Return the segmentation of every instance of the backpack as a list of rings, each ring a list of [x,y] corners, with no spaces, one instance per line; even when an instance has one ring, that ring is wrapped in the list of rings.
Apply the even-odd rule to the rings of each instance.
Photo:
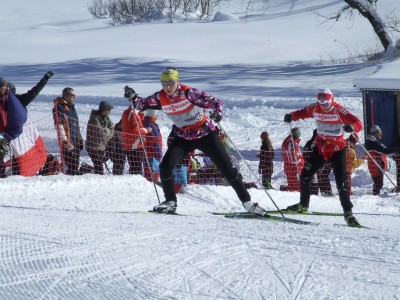
[[[53,155],[48,153],[46,161],[42,168],[40,169],[39,174],[40,175],[46,176],[49,175],[55,175],[59,173],[61,165],[57,158]]]

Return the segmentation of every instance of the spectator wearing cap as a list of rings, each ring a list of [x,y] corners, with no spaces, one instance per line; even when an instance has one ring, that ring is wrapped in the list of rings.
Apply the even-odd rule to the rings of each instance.
[[[387,159],[387,155],[396,153],[395,149],[389,148],[387,147],[380,141],[382,137],[382,132],[381,128],[377,125],[373,125],[370,129],[369,133],[366,139],[365,147],[368,151],[369,155],[367,155],[368,165],[368,169],[372,178],[373,182],[373,195],[379,195],[381,190],[383,186],[383,178],[388,166]]]
[[[156,122],[160,111],[158,110],[148,109],[144,111],[144,116],[142,122],[144,127],[153,129],[147,133],[145,143],[145,149],[147,152],[148,159],[150,165],[147,165],[147,162],[144,163],[144,175],[147,180],[152,181],[152,177],[151,173],[152,165],[153,158],[161,162],[162,154],[162,137],[159,126]],[[159,174],[154,172],[153,173],[153,180],[157,183],[159,180]]]
[[[353,195],[352,190],[352,174],[356,168],[360,167],[364,163],[364,159],[362,158],[357,158],[355,144],[359,143],[359,137],[356,133],[352,133],[346,140],[347,144],[347,151],[346,155],[347,161],[347,176],[348,190],[350,195]]]
[[[114,107],[112,104],[106,101],[101,101],[98,110],[92,110],[89,119],[87,128],[86,141],[86,148],[89,155],[93,163],[94,169],[94,173],[100,175],[104,175],[104,171],[103,167],[105,152],[107,145],[108,141],[113,137],[114,131],[114,125],[110,118],[111,111]]]
[[[304,161],[302,153],[300,149],[300,140],[301,132],[299,128],[296,127],[291,129],[291,134],[286,137],[282,144],[282,154],[284,161],[284,171],[287,177],[287,186],[280,186],[280,191],[300,191],[300,184],[299,180],[300,174],[304,166]]]

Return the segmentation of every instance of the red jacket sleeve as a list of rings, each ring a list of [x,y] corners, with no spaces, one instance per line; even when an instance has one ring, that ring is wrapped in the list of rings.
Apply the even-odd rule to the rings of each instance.
[[[352,124],[354,128],[354,132],[359,132],[363,129],[363,125],[360,119],[351,113],[345,108],[343,107],[339,107],[338,110],[340,118],[343,124]]]

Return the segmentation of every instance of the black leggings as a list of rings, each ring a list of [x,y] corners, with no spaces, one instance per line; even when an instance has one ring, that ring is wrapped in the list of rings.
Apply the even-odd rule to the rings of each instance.
[[[172,174],[175,167],[188,153],[196,149],[201,151],[212,160],[218,169],[229,182],[242,202],[250,201],[250,196],[237,169],[232,167],[232,163],[227,153],[216,132],[213,132],[199,139],[187,140],[175,136],[168,148],[160,164],[160,176],[163,189],[166,200],[171,200],[176,201],[176,195],[174,189],[174,182]]]
[[[336,185],[339,195],[340,201],[344,211],[349,211],[352,209],[353,205],[350,200],[349,192],[347,189],[347,174],[346,170],[347,166],[346,153],[346,148],[342,149],[342,150],[335,152],[329,161],[331,163],[335,177]],[[300,204],[307,207],[309,206],[310,198],[310,182],[315,173],[321,168],[322,168],[326,161],[324,160],[323,156],[319,155],[316,146],[308,161],[306,162],[301,174],[300,182],[301,186],[300,200]]]

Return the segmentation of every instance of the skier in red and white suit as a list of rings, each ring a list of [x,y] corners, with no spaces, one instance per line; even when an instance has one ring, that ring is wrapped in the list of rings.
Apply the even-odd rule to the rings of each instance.
[[[352,214],[352,205],[347,187],[347,181],[346,170],[347,166],[346,157],[346,142],[344,138],[344,130],[348,133],[357,132],[361,131],[363,127],[362,123],[359,119],[340,104],[334,102],[334,98],[333,94],[328,88],[319,90],[317,97],[317,103],[311,105],[300,110],[294,111],[284,116],[284,121],[288,123],[302,119],[315,118],[317,127],[316,146],[313,151],[310,158],[305,164],[300,179],[301,190],[300,197],[300,203],[288,207],[287,210],[303,212],[308,210],[310,199],[310,181],[313,176],[323,165],[328,159],[332,164],[337,188],[342,207],[345,214],[345,220],[349,226],[361,226]]]
[[[300,145],[300,129],[296,127],[291,130],[291,134],[286,137],[282,144],[282,155],[284,159],[284,171],[287,177],[288,186],[281,186],[280,189],[282,191],[300,191],[300,187],[299,178],[301,172],[304,166],[304,161],[303,156],[301,152]]]

